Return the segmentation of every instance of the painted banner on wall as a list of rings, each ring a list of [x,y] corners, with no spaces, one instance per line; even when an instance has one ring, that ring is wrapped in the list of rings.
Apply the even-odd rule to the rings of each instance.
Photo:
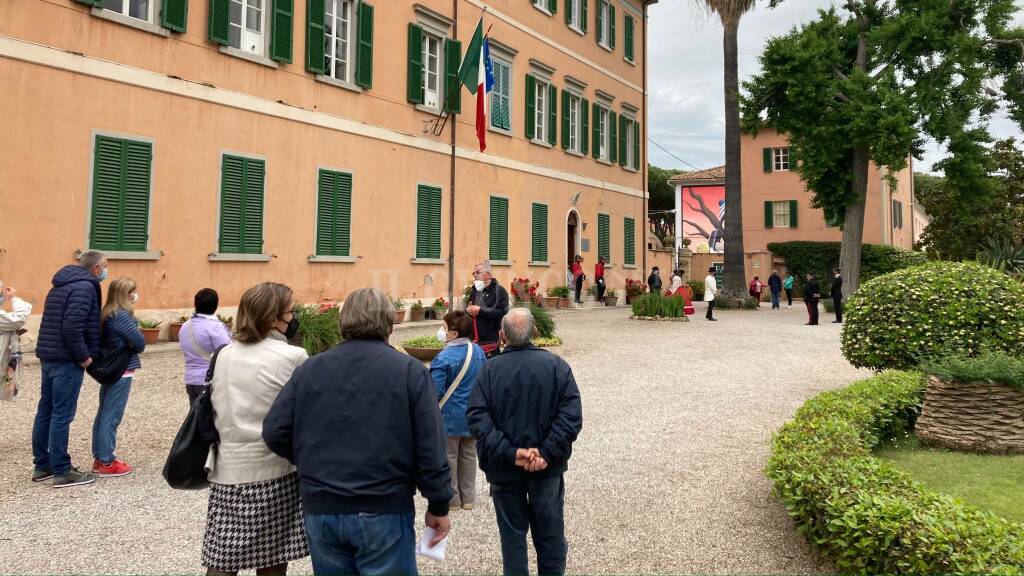
[[[691,240],[690,249],[697,253],[724,253],[725,186],[702,186],[680,187],[680,204],[682,211],[682,227],[683,237]]]

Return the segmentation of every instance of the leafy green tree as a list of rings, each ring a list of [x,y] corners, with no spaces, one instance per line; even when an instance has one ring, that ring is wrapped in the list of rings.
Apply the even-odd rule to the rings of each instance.
[[[1017,8],[1012,0],[846,0],[844,7],[820,11],[817,19],[769,42],[760,59],[762,72],[743,85],[747,92],[742,101],[745,126],[754,133],[768,125],[785,134],[799,159],[796,170],[813,194],[812,205],[824,209],[826,217],[841,219],[843,235],[840,260],[849,294],[857,291],[869,168],[872,163],[883,169],[891,186],[896,184],[892,175],[906,167],[910,154],[920,155],[924,134],[946,145],[950,155],[938,164],[952,190],[962,192],[952,201],[961,208],[980,198],[990,198],[994,191],[986,167],[989,117],[1004,101],[1018,118],[1024,105],[1024,91],[1010,84],[1024,73],[1024,30],[1009,28]]]
[[[674,195],[674,189],[667,180],[681,171],[670,169],[665,169],[649,164],[648,175],[648,190],[650,195],[648,209],[651,213],[650,218],[651,231],[660,239],[674,234],[675,215],[666,211],[674,209],[675,204]]]

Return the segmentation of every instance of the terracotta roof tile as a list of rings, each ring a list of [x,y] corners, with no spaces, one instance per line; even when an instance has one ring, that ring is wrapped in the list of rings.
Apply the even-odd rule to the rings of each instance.
[[[714,181],[715,180],[724,180],[725,176],[725,165],[697,171],[684,172],[671,177],[668,182],[673,183],[685,181],[688,182],[706,180]]]

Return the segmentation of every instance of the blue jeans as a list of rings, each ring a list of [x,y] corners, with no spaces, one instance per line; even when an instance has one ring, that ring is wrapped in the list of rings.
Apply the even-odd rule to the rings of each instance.
[[[42,470],[51,470],[57,476],[66,474],[71,469],[71,460],[67,451],[70,426],[76,414],[79,395],[84,376],[84,369],[71,362],[41,362],[42,380],[41,393],[33,428],[32,436],[33,458],[35,468]]]
[[[780,307],[780,293],[772,290],[771,294],[771,298],[772,308],[775,309]]]
[[[526,535],[531,533],[537,555],[538,575],[545,576],[564,574],[568,547],[564,535],[564,478],[560,476],[525,480],[506,483],[491,483],[491,490],[501,542],[504,576],[525,576],[529,574]]]
[[[123,377],[113,384],[100,386],[99,405],[93,427],[92,447],[93,457],[105,465],[115,461],[116,436],[118,427],[123,417],[132,382],[132,377]]]
[[[417,575],[415,531],[413,525],[414,512],[396,514],[371,514],[367,513],[332,515],[305,515],[305,523],[314,573],[326,575],[394,576],[405,575]]]

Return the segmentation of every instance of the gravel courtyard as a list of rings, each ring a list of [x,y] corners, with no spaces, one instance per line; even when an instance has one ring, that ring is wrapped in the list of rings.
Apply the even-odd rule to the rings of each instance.
[[[556,351],[570,362],[584,398],[584,430],[577,442],[566,479],[566,513],[570,573],[810,574],[832,572],[810,551],[772,495],[762,471],[770,436],[807,397],[869,375],[851,368],[839,353],[839,328],[823,313],[823,325],[806,328],[804,309],[718,312],[719,323],[705,322],[700,303],[697,316],[686,324],[629,321],[626,308],[557,313],[558,332],[567,344]],[[22,392],[15,402],[0,404],[0,573],[68,574],[89,573],[198,573],[207,493],[169,490],[159,474],[167,448],[188,406],[180,383],[183,367],[178,352],[145,354],[119,435],[118,455],[137,467],[130,477],[101,480],[92,485],[61,490],[31,483],[31,425],[38,396],[39,366],[27,366]],[[422,573],[501,573],[500,546],[486,483],[480,476],[477,510],[454,513],[449,555],[444,564],[419,560]],[[70,450],[74,463],[83,469],[90,465],[91,427],[96,408],[98,385],[86,378],[71,435]],[[292,566],[292,573],[311,573],[308,559]]]

